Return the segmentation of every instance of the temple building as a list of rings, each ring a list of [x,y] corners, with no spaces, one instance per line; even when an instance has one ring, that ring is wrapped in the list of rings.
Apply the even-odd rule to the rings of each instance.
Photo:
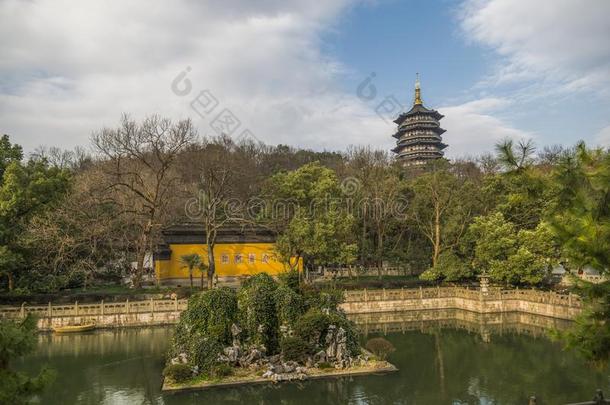
[[[441,135],[446,131],[440,127],[439,122],[444,116],[437,111],[424,107],[421,95],[420,83],[418,78],[415,85],[415,95],[412,108],[408,112],[400,114],[394,122],[398,125],[397,132],[392,136],[397,139],[397,146],[391,150],[398,155],[396,155],[397,160],[405,166],[423,166],[428,162],[443,157],[443,150],[448,146],[442,142]]]
[[[275,251],[275,234],[267,229],[258,227],[250,227],[228,226],[218,230],[214,250],[214,257],[216,276],[220,282],[238,282],[245,277],[264,272],[274,276],[286,271],[291,267],[279,260]],[[154,266],[156,278],[160,284],[188,285],[189,277],[189,270],[181,261],[182,256],[194,253],[199,254],[203,262],[207,264],[208,258],[205,231],[201,224],[190,223],[172,225],[162,231],[162,242],[157,248],[154,254]],[[200,277],[200,269],[195,269],[194,278]],[[303,264],[300,259],[296,267],[301,271]]]

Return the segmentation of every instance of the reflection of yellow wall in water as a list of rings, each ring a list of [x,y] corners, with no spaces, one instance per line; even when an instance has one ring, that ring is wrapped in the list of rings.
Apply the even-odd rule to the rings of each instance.
[[[247,276],[265,272],[271,275],[275,275],[288,270],[288,266],[278,260],[274,252],[274,243],[217,243],[214,248],[214,259],[217,277],[238,276]],[[188,269],[180,261],[181,256],[194,253],[199,254],[204,262],[208,263],[207,246],[200,244],[170,244],[171,256],[169,260],[155,260],[155,271],[159,280],[176,279],[189,277]],[[196,269],[193,274],[194,278],[200,276],[200,271]],[[302,270],[302,261],[299,261],[299,270]]]

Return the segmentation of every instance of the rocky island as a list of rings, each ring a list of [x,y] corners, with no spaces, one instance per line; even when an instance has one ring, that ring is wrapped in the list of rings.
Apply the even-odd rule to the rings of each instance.
[[[164,374],[163,391],[176,391],[321,378],[325,377],[367,374],[396,371],[395,367],[384,359],[389,347],[382,345],[372,345],[369,352],[360,346],[354,324],[337,308],[343,294],[337,291],[319,291],[299,284],[297,272],[286,274],[277,281],[263,273],[250,278],[238,292],[227,288],[213,289],[191,298],[188,308],[182,315],[175,331]]]

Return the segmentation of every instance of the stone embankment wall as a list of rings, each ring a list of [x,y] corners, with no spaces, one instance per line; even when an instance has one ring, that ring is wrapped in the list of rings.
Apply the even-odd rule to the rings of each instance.
[[[434,288],[350,291],[346,292],[345,302],[341,306],[347,314],[375,313],[451,309],[458,309],[482,314],[518,312],[568,320],[572,319],[581,312],[582,303],[579,297],[572,294],[564,295],[551,292],[546,292],[531,290],[510,290],[490,289],[486,291],[482,289],[474,290],[456,287],[447,287],[443,288]]]
[[[445,287],[435,288],[346,291],[345,301],[341,306],[345,312],[352,315],[363,314],[434,310],[462,310],[482,314],[505,313],[521,313],[548,317],[557,319],[570,320],[580,313],[582,304],[578,296],[571,294],[567,295],[529,290],[471,290],[462,288]],[[164,325],[176,323],[181,313],[187,306],[187,300],[152,300],[116,303],[56,305],[38,306],[0,307],[0,318],[20,319],[31,313],[39,317],[38,325],[40,330],[50,330],[58,326],[93,323],[102,328]]]
[[[97,327],[105,328],[151,326],[175,324],[178,320],[181,312],[187,307],[187,300],[151,300],[144,301],[103,303],[82,305],[78,303],[67,305],[53,305],[49,303],[47,306],[28,306],[24,304],[20,307],[0,307],[0,318],[8,318],[17,319],[25,317],[28,312],[37,316],[39,329],[45,331],[57,327],[69,325],[79,325],[91,323],[95,323]]]

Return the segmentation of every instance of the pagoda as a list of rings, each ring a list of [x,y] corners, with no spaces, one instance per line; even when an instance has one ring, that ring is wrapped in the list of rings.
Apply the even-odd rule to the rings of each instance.
[[[395,158],[405,166],[424,166],[427,162],[438,159],[443,157],[443,150],[448,146],[442,142],[441,135],[446,131],[440,127],[439,122],[444,116],[435,110],[424,107],[421,96],[419,77],[417,77],[415,88],[415,95],[412,108],[407,112],[400,114],[394,122],[398,125],[397,132],[392,136],[397,139],[397,146],[391,150],[398,155]]]

